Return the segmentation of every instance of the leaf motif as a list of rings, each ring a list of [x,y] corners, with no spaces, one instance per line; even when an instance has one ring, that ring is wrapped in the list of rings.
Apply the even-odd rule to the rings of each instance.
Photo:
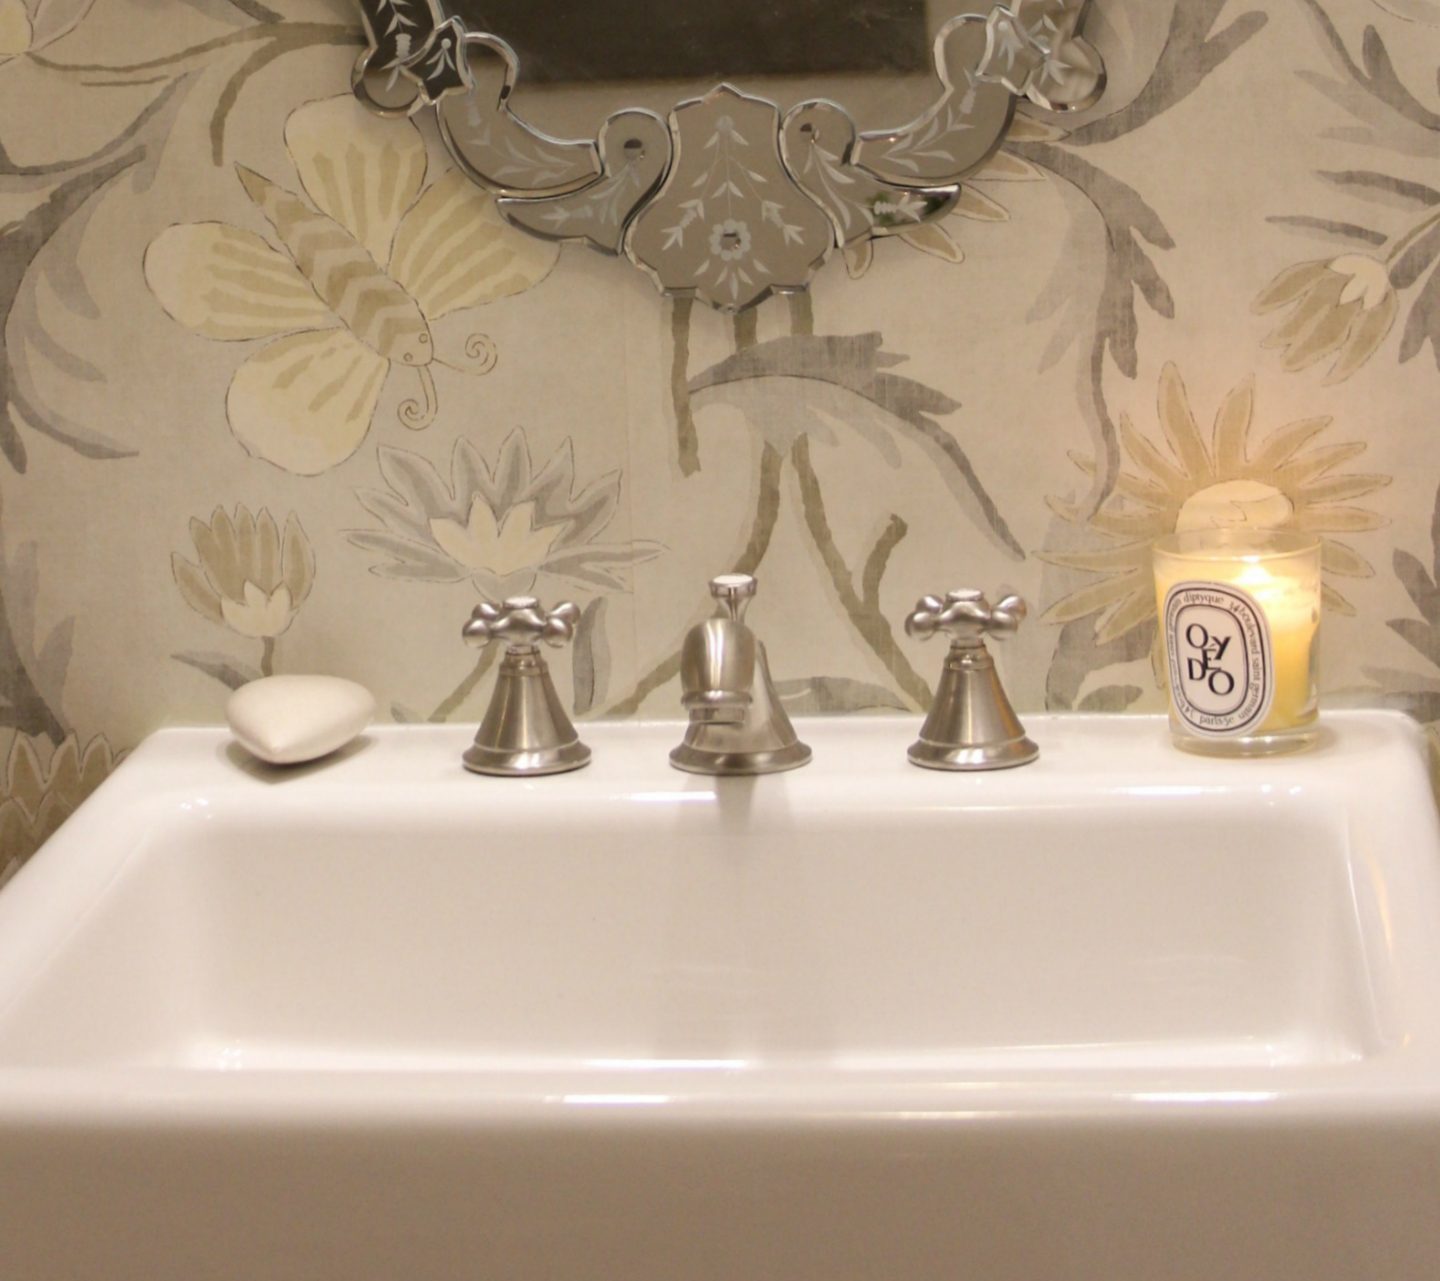
[[[1087,505],[1093,509],[1112,491],[1120,464],[1120,451],[1114,423],[1106,404],[1105,357],[1107,353],[1121,373],[1132,380],[1138,376],[1138,335],[1137,294],[1161,318],[1174,319],[1174,299],[1142,241],[1161,249],[1173,249],[1174,241],[1163,221],[1134,188],[1112,177],[1069,149],[1049,144],[1016,144],[1012,150],[1073,185],[1090,201],[1106,226],[1104,272],[1092,320],[1075,318],[1069,330],[1087,333],[1089,350],[1087,391],[1097,456],[1101,461]],[[1075,304],[1075,265],[1081,253],[1072,231],[1071,252],[1062,254],[1031,314],[1035,317],[1053,314]],[[1071,341],[1061,327],[1047,350],[1047,360],[1053,362]]]
[[[1080,146],[1111,142],[1137,129],[1188,98],[1208,75],[1260,32],[1269,20],[1269,15],[1254,9],[1241,13],[1218,31],[1215,26],[1228,0],[1186,0],[1171,7],[1170,27],[1159,57],[1153,64],[1148,81],[1127,106],[1101,117],[1071,132],[1068,142]]]
[[[993,154],[981,167],[970,176],[970,181],[1043,181],[1043,175],[1035,165],[1001,148]],[[1019,117],[1016,117],[1007,136],[1011,141],[1046,141],[1062,135],[1047,136],[1043,131],[1026,131],[1028,138],[1016,136]]]
[[[43,643],[36,657],[35,669],[35,681],[40,689],[62,690],[73,652],[73,640],[76,620],[73,615],[57,622]]]
[[[882,371],[906,358],[882,350],[882,335],[874,333],[848,336],[793,335],[756,344],[697,375],[689,384],[692,396],[710,388],[735,387],[752,391],[772,380],[784,380],[787,440],[781,442],[787,449],[797,433],[795,412],[818,408],[828,414],[820,389],[836,389],[884,414],[874,421],[855,413],[853,399],[845,413],[845,396],[840,397],[838,421],[860,432],[896,466],[899,460],[889,436],[897,426],[936,463],[939,477],[977,526],[1017,560],[1025,554],[973,467],[961,444],[935,420],[960,408],[959,402],[917,381]],[[763,432],[772,430],[775,419],[764,413],[755,415],[756,403],[741,397],[732,401],[748,409]],[[831,434],[818,416],[815,421],[827,439]]]
[[[585,607],[577,624],[572,649],[572,664],[575,714],[584,715],[606,699],[608,692],[611,660],[605,630],[606,597],[598,597]]]
[[[1399,355],[1400,362],[1404,363],[1419,354],[1426,342],[1430,342],[1436,366],[1440,370],[1440,267],[1436,267],[1413,302],[1402,337]]]
[[[1080,712],[1099,712],[1116,713],[1125,711],[1143,696],[1144,691],[1140,687],[1131,685],[1109,685],[1092,690],[1082,698],[1076,709]]]
[[[1433,666],[1440,667],[1440,630],[1418,620],[1408,619],[1394,619],[1388,621],[1387,626],[1428,660]]]
[[[848,276],[853,279],[859,279],[868,271],[873,259],[874,249],[872,240],[865,240],[845,247],[842,251]]]
[[[626,573],[630,567],[654,559],[662,549],[659,545],[641,541],[623,545],[611,546],[593,544],[576,548],[571,551],[547,557],[539,568],[546,574],[567,579],[579,584],[607,591],[628,591],[630,587]]]
[[[1356,242],[1377,247],[1383,245],[1388,238],[1384,233],[1357,224],[1304,215],[1274,215],[1266,218],[1267,222],[1275,225],[1292,227],[1318,233],[1325,238]]]
[[[88,458],[109,459],[133,456],[136,452],[41,403],[29,361],[39,338],[47,337],[30,298],[38,274],[33,267],[47,247],[54,254],[56,235],[74,218],[73,228],[82,226],[80,216],[90,199],[112,179],[139,164],[145,158],[145,147],[138,147],[61,182],[43,201],[17,221],[0,225],[0,450],[17,472],[26,469],[26,451],[16,423],[20,422]],[[126,133],[126,137],[154,118],[171,95],[168,90],[146,109]],[[3,341],[13,323],[37,325],[29,343]],[[0,149],[0,173],[11,167]],[[51,342],[47,350],[55,354],[63,350]],[[64,353],[68,363],[76,358]]]
[[[422,541],[429,536],[429,515],[411,506],[392,492],[366,489],[355,491],[356,497],[366,511],[380,519],[383,524],[390,528],[402,531]]]
[[[814,715],[876,710],[909,710],[908,704],[892,691],[876,684],[836,676],[817,676],[775,682],[775,687],[788,715]]]
[[[1321,171],[1318,176],[1359,196],[1387,206],[1407,209],[1428,208],[1440,203],[1440,191],[1423,183],[1408,181],[1383,172],[1369,170]]]
[[[958,216],[974,221],[993,222],[1009,221],[1010,216],[1009,211],[1002,205],[977,190],[972,186],[964,186],[961,191],[955,211]]]
[[[204,673],[232,691],[262,677],[258,668],[220,653],[191,651],[172,655],[173,659]]]
[[[1144,657],[1150,652],[1156,635],[1156,625],[1153,621],[1144,623],[1118,638],[1103,644],[1097,642],[1093,625],[1089,617],[1081,617],[1066,624],[1062,629],[1046,680],[1046,709],[1068,710],[1074,708],[1086,679],[1092,673],[1114,665],[1131,662]]]
[[[460,490],[453,495],[434,466],[419,454],[390,446],[380,446],[376,452],[380,474],[396,495],[406,503],[414,514],[414,524],[417,534],[426,537],[430,519],[448,516],[463,524],[468,518],[468,510],[462,510]]]
[[[959,244],[939,222],[930,222],[898,233],[901,239],[914,248],[953,264],[963,263],[965,255]]]
[[[373,566],[370,571],[378,577],[442,583],[460,582],[466,575],[466,571],[449,556],[433,545],[383,531],[356,530],[345,533],[348,541],[356,547],[391,557],[391,563]]]
[[[1420,561],[1407,551],[1398,549],[1394,552],[1393,563],[1394,573],[1422,616],[1433,625],[1440,625],[1440,589]]]

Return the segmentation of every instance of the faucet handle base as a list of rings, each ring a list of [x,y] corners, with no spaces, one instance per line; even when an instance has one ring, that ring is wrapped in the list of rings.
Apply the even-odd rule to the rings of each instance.
[[[591,760],[591,750],[580,740],[573,724],[560,703],[544,661],[536,649],[522,645],[510,648],[503,658],[491,702],[471,747],[463,754],[464,767],[477,774],[504,776],[535,776],[559,773],[580,768]]]
[[[909,761],[924,768],[961,771],[1000,769],[1028,764],[1039,756],[1039,748],[1028,738],[1001,685],[992,658],[982,642],[954,642],[944,665],[934,701],[917,740],[908,751]]]
[[[466,768],[472,772],[486,775],[511,777],[548,775],[576,770],[588,764],[591,758],[591,749],[578,739],[555,749],[550,747],[528,750],[499,749],[476,743],[465,751],[462,759]]]
[[[774,773],[797,768],[809,763],[812,753],[808,745],[798,741],[770,750],[755,750],[751,749],[728,751],[721,748],[698,747],[687,741],[671,751],[669,759],[674,767],[687,772],[712,775],[757,775]]]
[[[908,759],[915,765],[931,769],[957,771],[974,771],[1010,768],[1027,764],[1039,757],[1039,747],[1023,734],[1017,738],[1006,741],[967,746],[930,742],[921,737],[908,750]]]

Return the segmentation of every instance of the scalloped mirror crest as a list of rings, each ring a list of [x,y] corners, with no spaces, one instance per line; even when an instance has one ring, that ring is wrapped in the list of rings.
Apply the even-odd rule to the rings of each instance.
[[[947,214],[959,199],[960,183],[1002,145],[1018,97],[1051,111],[1081,110],[1097,100],[1105,84],[1102,59],[1078,33],[1088,0],[1010,0],[980,13],[959,13],[941,25],[934,41],[935,98],[918,117],[899,126],[862,128],[843,106],[827,99],[804,100],[783,115],[778,104],[725,83],[673,106],[666,117],[633,106],[611,113],[593,139],[555,139],[520,118],[510,106],[523,68],[502,33],[471,32],[437,0],[358,0],[368,42],[352,71],[352,88],[361,102],[381,115],[404,116],[432,109],[445,144],[462,173],[495,195],[504,218],[534,235],[628,257],[668,296],[697,298],[727,312],[745,311],[774,293],[802,292],[834,250],[907,230]]]

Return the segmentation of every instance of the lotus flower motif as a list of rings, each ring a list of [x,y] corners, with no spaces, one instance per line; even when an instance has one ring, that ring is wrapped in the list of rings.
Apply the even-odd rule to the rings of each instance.
[[[287,629],[312,588],[316,563],[311,545],[294,513],[287,517],[283,535],[270,513],[263,508],[257,518],[244,506],[236,506],[233,516],[217,507],[209,523],[193,518],[189,529],[198,557],[198,564],[176,553],[171,559],[175,579],[188,605],[203,615],[245,637],[267,639],[277,637]]]
[[[21,735],[12,740],[0,786],[0,886],[11,877],[112,770],[118,760],[104,736],[95,736],[83,750],[74,734],[68,737],[45,758],[47,747],[37,740]]]

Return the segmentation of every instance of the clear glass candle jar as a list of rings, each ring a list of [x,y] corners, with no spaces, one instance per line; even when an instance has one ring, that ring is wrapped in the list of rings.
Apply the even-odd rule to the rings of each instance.
[[[1161,641],[1168,684],[1171,734],[1178,748],[1214,755],[1260,755],[1306,747],[1318,737],[1317,636],[1321,610],[1321,546],[1316,536],[1290,530],[1260,530],[1242,527],[1198,530],[1167,535],[1153,544],[1153,563]]]

